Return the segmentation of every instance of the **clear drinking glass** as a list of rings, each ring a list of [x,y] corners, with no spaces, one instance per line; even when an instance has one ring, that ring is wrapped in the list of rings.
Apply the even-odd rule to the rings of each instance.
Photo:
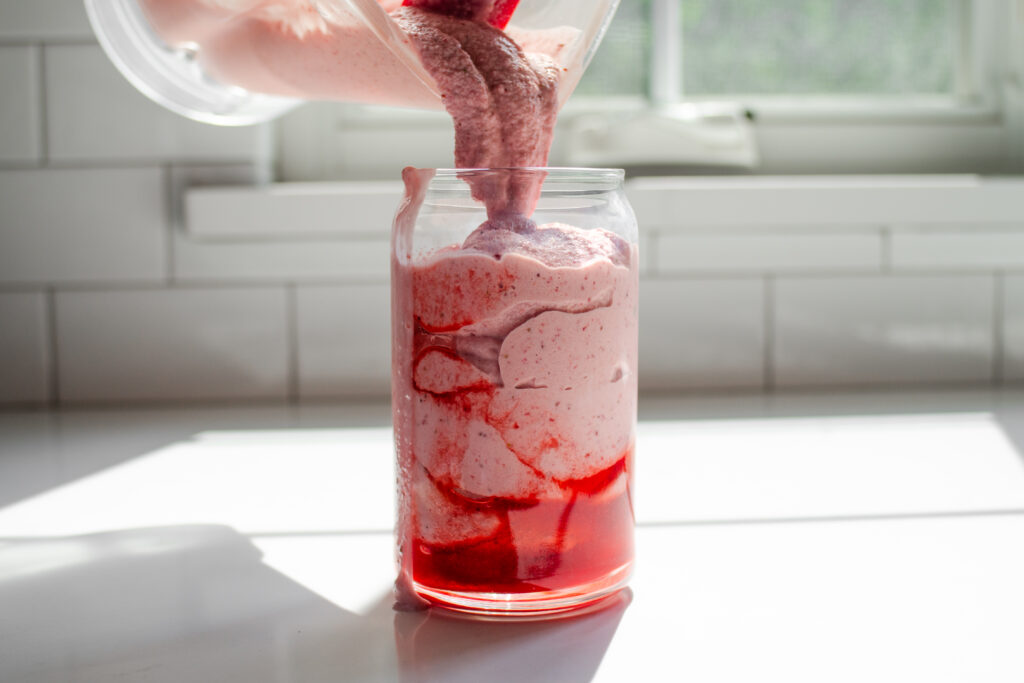
[[[398,471],[398,588],[400,600],[421,600],[464,612],[498,615],[555,613],[594,603],[626,586],[633,565],[633,485],[637,383],[638,260],[637,222],[622,189],[623,172],[618,170],[537,168],[456,170],[405,169],[406,194],[395,218],[392,240],[392,398]],[[473,195],[528,197],[527,201],[490,212]]]

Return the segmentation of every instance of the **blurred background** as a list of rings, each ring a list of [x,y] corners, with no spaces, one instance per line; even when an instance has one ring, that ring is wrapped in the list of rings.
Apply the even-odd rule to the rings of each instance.
[[[560,119],[551,164],[625,167],[642,240],[641,390],[645,392],[759,392],[828,387],[987,386],[1024,380],[1024,3],[1014,0],[624,0],[598,54]],[[269,400],[298,402],[387,396],[389,368],[388,230],[402,191],[397,179],[403,165],[450,166],[452,143],[449,119],[442,113],[323,103],[306,104],[271,124],[228,129],[188,121],[150,102],[123,79],[96,43],[80,0],[0,0],[0,333],[0,405],[59,406],[145,402]]]
[[[849,2],[798,0],[777,3],[737,0],[682,0],[670,25],[681,61],[678,89],[687,96],[733,95],[949,94],[955,85],[955,52],[962,3],[929,0]],[[608,39],[579,94],[644,96],[650,90],[651,46],[653,41],[652,0],[637,0],[623,4]]]

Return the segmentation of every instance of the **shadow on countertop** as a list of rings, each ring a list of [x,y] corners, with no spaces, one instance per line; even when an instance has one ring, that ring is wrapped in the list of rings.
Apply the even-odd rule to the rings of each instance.
[[[385,595],[367,615],[351,614],[261,562],[261,551],[241,534],[226,526],[193,525],[113,531],[80,536],[7,542],[0,547],[0,680],[9,683],[119,681],[175,682],[234,681],[392,680],[397,676],[391,639],[391,595]],[[391,662],[391,669],[366,670]]]
[[[593,679],[623,615],[632,600],[632,592],[628,588],[605,601],[599,610],[567,618],[533,621],[481,621],[450,615],[441,610],[421,612],[395,612],[394,625],[402,683],[477,683],[481,681],[584,683]]]
[[[6,540],[0,546],[0,679],[6,683],[48,683],[52,681],[178,683],[189,681],[305,683],[327,681],[588,681],[593,678],[631,598],[627,591],[609,602],[608,608],[578,617],[539,622],[485,623],[449,618],[438,612],[393,613],[391,593],[381,595],[363,615],[342,608],[265,564],[260,550],[246,537],[226,525],[190,525],[122,530],[78,536]]]

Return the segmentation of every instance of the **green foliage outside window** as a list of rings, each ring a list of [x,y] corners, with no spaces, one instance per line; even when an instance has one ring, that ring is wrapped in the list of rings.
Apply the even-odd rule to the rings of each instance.
[[[955,12],[953,0],[680,0],[682,20],[679,33],[683,46],[683,95],[761,94],[765,95],[950,93],[953,89]],[[642,95],[647,92],[651,43],[650,0],[622,0],[618,15],[577,92],[586,95]]]

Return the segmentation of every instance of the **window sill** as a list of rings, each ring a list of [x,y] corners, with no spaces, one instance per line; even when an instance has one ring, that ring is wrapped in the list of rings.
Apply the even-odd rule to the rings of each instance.
[[[997,174],[1024,171],[1019,139],[1024,139],[1024,116],[1017,91],[1007,87],[1002,108],[985,103],[961,104],[949,97],[887,98],[823,98],[794,100],[781,98],[741,98],[731,102],[709,99],[655,108],[636,98],[607,99],[579,98],[562,111],[551,153],[551,166],[611,166],[678,174],[695,169],[752,172],[766,175],[867,173],[908,174],[963,173]],[[395,178],[402,165],[448,166],[453,142],[450,124],[441,113],[314,106],[284,120],[280,128],[281,167],[286,180],[346,180]]]
[[[627,181],[627,191],[642,226],[673,227],[731,225],[760,226],[807,226],[863,224],[981,222],[1024,224],[1024,205],[1018,200],[1024,193],[1024,177],[984,177],[973,175],[836,175],[828,176],[636,177]],[[388,233],[395,210],[402,196],[402,183],[394,181],[367,182],[288,183],[254,186],[189,188],[185,193],[185,231],[188,238],[200,241],[300,241],[314,239],[382,238]]]
[[[396,181],[284,183],[242,186],[187,188],[183,197],[186,234],[200,240],[234,241],[297,240],[321,239],[327,237],[379,237],[390,229],[391,218],[402,196],[402,184]]]
[[[888,123],[921,124],[945,123],[950,124],[998,124],[1001,120],[1001,110],[988,102],[964,102],[950,96],[922,96],[911,97],[901,96],[885,97],[881,96],[865,97],[858,96],[838,97],[773,97],[757,96],[737,97],[736,101],[749,111],[759,124],[808,123],[841,123],[884,124]]]

